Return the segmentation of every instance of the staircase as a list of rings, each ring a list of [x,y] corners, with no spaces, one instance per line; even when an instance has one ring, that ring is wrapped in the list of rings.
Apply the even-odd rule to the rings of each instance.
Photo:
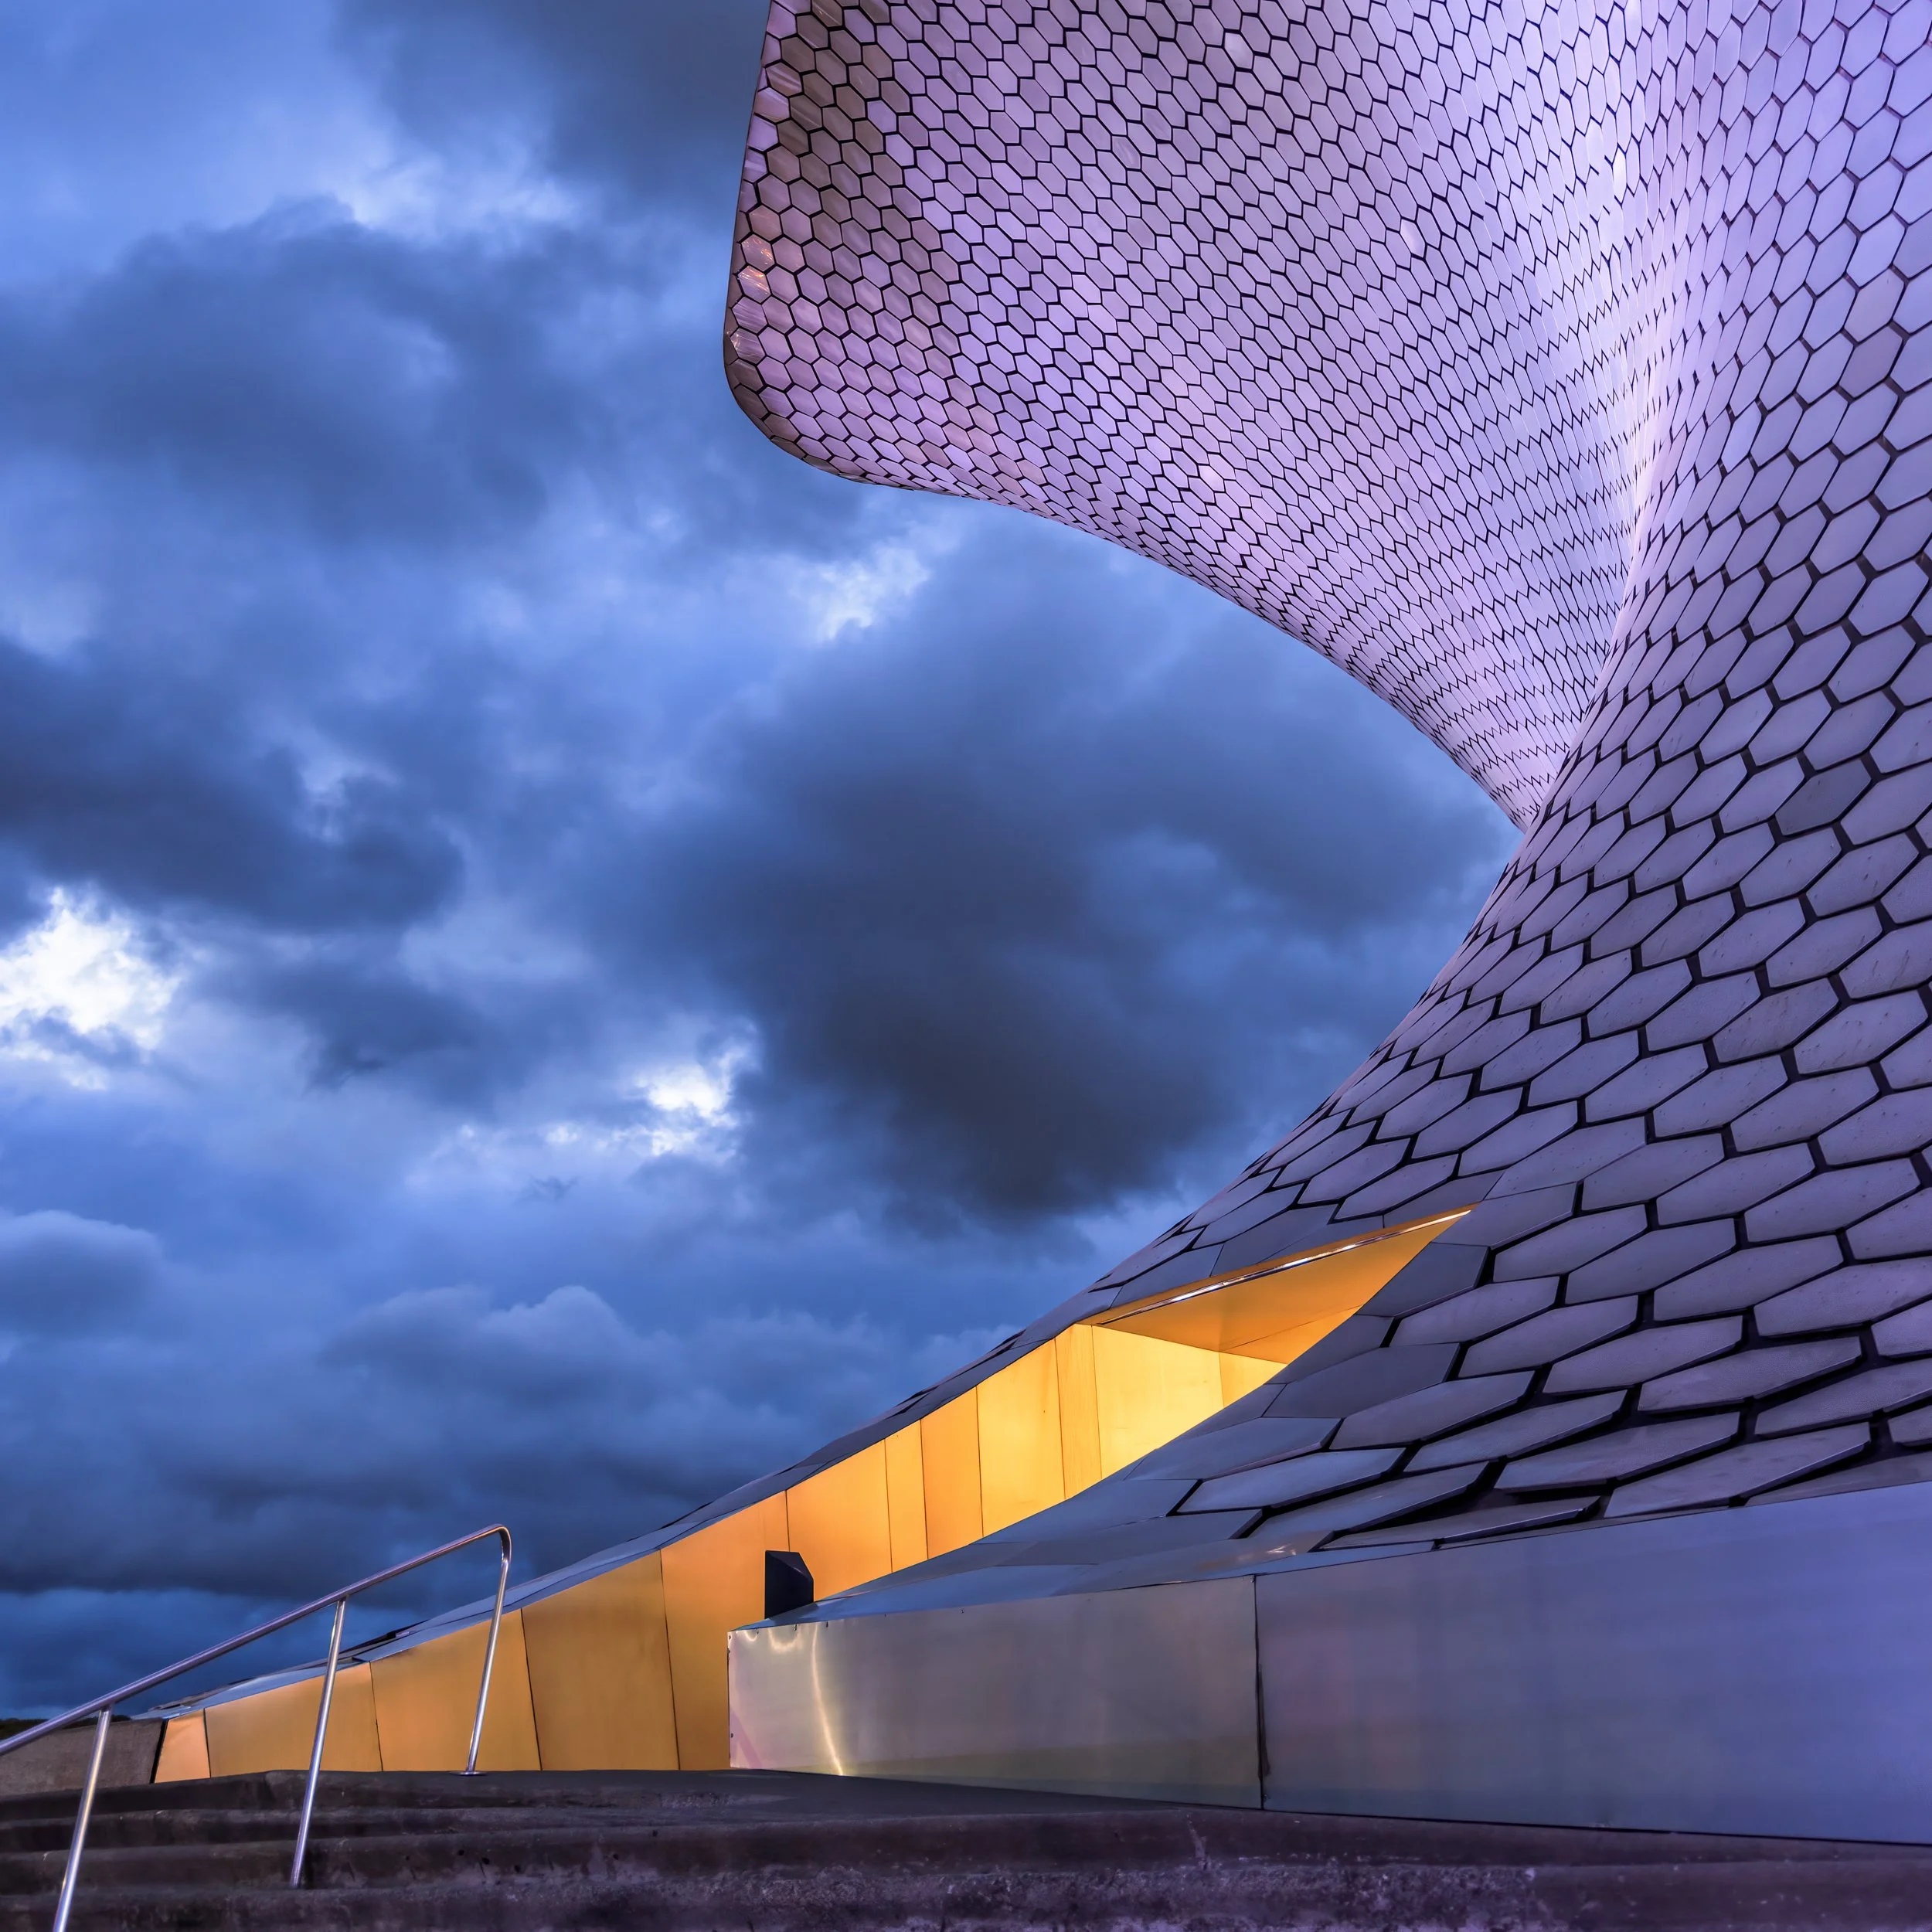
[[[1291,1816],[779,1774],[330,1774],[322,1778],[306,1890],[285,1884],[302,1775],[277,1773],[101,1792],[73,1923],[90,1932],[267,1932],[267,1928],[353,1928],[362,1932],[577,1932],[577,1928],[867,1932],[892,1928],[1172,1927],[1532,1928],[1598,1932],[1817,1927],[1886,1932],[1932,1927],[1932,1849]],[[0,1932],[45,1932],[72,1822],[73,1796],[47,1794],[0,1801]]]

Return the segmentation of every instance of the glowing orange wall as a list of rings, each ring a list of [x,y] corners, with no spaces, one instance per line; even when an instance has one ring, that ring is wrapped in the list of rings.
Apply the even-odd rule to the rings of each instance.
[[[1169,1441],[1257,1386],[1342,1322],[1453,1219],[1451,1215],[1091,1318],[1005,1364],[933,1413],[792,1487],[628,1563],[505,1614],[481,1757],[484,1768],[723,1768],[730,1764],[726,1639],[729,1631],[763,1619],[765,1551],[799,1552],[823,1597],[959,1547],[1060,1502]],[[479,1624],[342,1673],[325,1763],[342,1769],[461,1769],[466,1754],[485,1632]],[[307,1764],[319,1692],[318,1679],[234,1699],[169,1723],[156,1773],[158,1781]]]

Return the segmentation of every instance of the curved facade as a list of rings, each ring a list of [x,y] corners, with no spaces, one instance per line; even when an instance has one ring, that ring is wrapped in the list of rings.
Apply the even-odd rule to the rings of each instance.
[[[1906,1631],[1883,1607],[1914,1596],[1932,1463],[1932,9],[1861,1],[1515,0],[820,0],[774,8],[742,199],[726,359],[741,402],[774,440],[842,474],[1002,501],[1102,534],[1211,585],[1335,660],[1427,731],[1512,814],[1526,835],[1462,947],[1367,1064],[1291,1137],[1100,1285],[1115,1303],[1206,1322],[1227,1277],[1394,1223],[1454,1218],[1353,1314],[1232,1409],[1055,1513],[732,1642],[740,1760],[1155,1790],[1330,1809],[1910,1836],[1932,1784]]]
[[[988,497],[1097,531],[1221,590],[1333,658],[1440,742],[1528,831],[1466,944],[1364,1069],[1232,1187],[1109,1279],[1139,1295],[1386,1219],[1481,1204],[1447,1237],[1469,1261],[1457,1299],[1350,1325],[1389,1386],[1368,1423],[1335,1395],[1338,1443],[1402,1447],[1386,1485],[1448,1519],[1594,1513],[1720,1505],[1832,1468],[1878,1471],[1931,1438],[1932,1308],[1926,1145],[1931,1141],[1932,679],[1926,542],[1932,525],[1932,15],[1913,4],[1557,5],[1049,0],[825,0],[774,10],[743,196],[728,358],[741,400],[774,438],[842,474]],[[1311,1524],[1369,1509],[1311,1505]]]
[[[1706,134],[1644,94],[1674,96],[1684,59],[1554,11],[1471,26],[1463,9],[858,5],[776,10],[752,136],[726,360],[740,401],[774,440],[841,474],[1009,503],[1100,534],[1172,566],[1314,645],[1423,729],[1526,827],[1580,730],[1625,600],[1638,518],[1686,365],[1712,241]]]
[[[798,1464],[645,1538],[512,1593],[493,1761],[559,1767],[764,1763],[1423,1815],[1922,1838],[1932,1812],[1932,1702],[1917,1611],[1932,1583],[1932,0],[817,0],[773,8],[741,197],[726,346],[735,391],[774,441],[842,475],[1009,503],[1098,533],[1209,584],[1342,665],[1450,752],[1526,835],[1463,947],[1358,1073],[1214,1199],[987,1358]],[[341,1748],[369,1765],[440,1764],[454,1747],[479,1606],[366,1648],[369,1719]],[[302,1761],[316,1693],[304,1674],[182,1709],[163,1774]],[[764,1553],[801,1553],[821,1601],[761,1622]]]

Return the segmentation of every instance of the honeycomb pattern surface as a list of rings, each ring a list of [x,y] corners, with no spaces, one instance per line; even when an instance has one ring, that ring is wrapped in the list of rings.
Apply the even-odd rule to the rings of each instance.
[[[774,440],[845,475],[1007,502],[1103,535],[1180,570],[1309,641],[1404,712],[1526,825],[1582,720],[1617,611],[1655,420],[1665,400],[1655,367],[1697,238],[1656,245],[1628,168],[1628,63],[1648,57],[1609,28],[1505,9],[1475,28],[1462,8],[1040,4],[821,2],[773,10],[741,209],[726,356],[740,399]]]
[[[841,474],[1012,504],[1104,536],[1210,585],[1332,658],[1417,723],[1514,815],[1526,836],[1455,957],[1355,1077],[1219,1195],[1039,1326],[1429,1213],[1472,1209],[1318,1349],[1196,1433],[1194,1508],[1132,1470],[1109,1481],[1123,1526],[1151,1503],[1253,1555],[1391,1540],[1441,1540],[1932,1475],[1932,0],[817,0],[772,9],[740,204],[726,358],[740,402],[777,442]],[[1253,1455],[1251,1423],[1304,1423],[1293,1454]]]

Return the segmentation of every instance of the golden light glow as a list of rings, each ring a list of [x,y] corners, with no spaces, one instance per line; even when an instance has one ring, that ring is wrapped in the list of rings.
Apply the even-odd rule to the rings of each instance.
[[[914,1425],[920,1433],[928,1554],[934,1557],[978,1539],[983,1535],[978,1389],[971,1389]]]
[[[978,1384],[978,1434],[983,1534],[1003,1529],[1065,1499],[1061,1417],[1055,1350],[1045,1346],[1036,1348]]]
[[[321,1683],[318,1677],[210,1707],[204,1713],[207,1776],[258,1770],[306,1767],[311,1755]],[[325,1770],[363,1770],[382,1769],[369,1665],[345,1668],[338,1675],[324,1759]]]
[[[730,1762],[726,1633],[763,1618],[765,1551],[797,1549],[825,1596],[968,1544],[1075,1495],[1180,1435],[1260,1385],[1345,1321],[1465,1210],[1457,1210],[1187,1286],[1097,1315],[1009,1362],[923,1418],[776,1495],[626,1564],[505,1615],[481,1762],[485,1769],[724,1768]],[[478,1625],[342,1674],[326,1761],[332,1769],[460,1769],[465,1755],[485,1634]],[[157,1774],[160,1781],[306,1764],[319,1690],[314,1681],[234,1700],[168,1724]]]
[[[835,1594],[887,1573],[893,1568],[886,1455],[882,1442],[862,1450],[786,1492],[788,1543],[770,1546],[790,1548],[803,1556],[820,1594]]]
[[[545,1769],[676,1769],[679,1763],[675,1719],[670,1695],[669,1646],[662,1560],[655,1553],[524,1607],[522,1614],[539,1757]]]
[[[170,1720],[165,1726],[155,1776],[156,1782],[170,1782],[202,1778],[210,1775],[204,1713],[196,1713],[183,1718]]]
[[[1109,1476],[1214,1414],[1224,1406],[1221,1360],[1216,1354],[1196,1347],[1097,1324],[1093,1329],[1093,1349],[1101,1473]]]
[[[1279,1367],[1293,1361],[1356,1311],[1420,1250],[1468,1210],[1377,1231],[1258,1267],[1212,1277],[1090,1319],[1105,1327],[1184,1343],[1193,1348],[1252,1357]]]
[[[1094,1328],[1078,1323],[1061,1332],[1053,1341],[1060,1404],[1063,1471],[1065,1495],[1074,1495],[1100,1479],[1103,1474],[1097,1381],[1094,1355]]]
[[[891,1567],[896,1570],[926,1560],[928,1553],[923,1437],[916,1425],[888,1437],[883,1445],[886,1462]]]
[[[728,1767],[728,1719],[725,1631],[764,1617],[764,1554],[768,1549],[791,1549],[785,1497],[781,1493],[667,1545],[662,1552],[670,1659],[670,1688],[681,1767],[689,1770]]]
[[[423,1770],[461,1770],[465,1762],[487,1637],[487,1624],[478,1624],[375,1662],[372,1669],[376,1719],[381,1753],[380,1769]],[[510,1611],[504,1615],[478,1762],[484,1771],[540,1769],[532,1708],[521,1613]]]

